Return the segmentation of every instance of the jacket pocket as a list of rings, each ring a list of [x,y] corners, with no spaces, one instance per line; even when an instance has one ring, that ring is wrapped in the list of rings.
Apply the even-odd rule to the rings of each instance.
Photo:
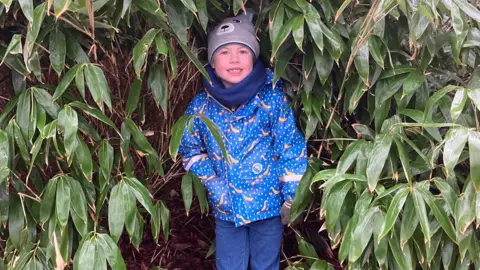
[[[205,187],[207,190],[208,196],[208,200],[211,207],[214,211],[222,214],[231,215],[232,213],[232,204],[227,185],[227,181],[222,178],[213,178],[215,179],[205,181]]]

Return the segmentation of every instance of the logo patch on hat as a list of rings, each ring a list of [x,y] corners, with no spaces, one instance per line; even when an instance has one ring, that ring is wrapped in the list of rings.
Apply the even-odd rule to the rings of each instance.
[[[235,28],[233,24],[231,23],[224,23],[226,24],[222,24],[218,29],[216,34],[219,35],[221,35],[233,32]]]
[[[261,173],[263,169],[263,165],[260,163],[257,163],[253,164],[252,168],[252,172],[256,174],[260,174]]]

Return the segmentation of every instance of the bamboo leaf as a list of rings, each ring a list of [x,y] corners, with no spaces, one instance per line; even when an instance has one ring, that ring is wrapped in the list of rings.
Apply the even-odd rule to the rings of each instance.
[[[137,199],[148,212],[152,217],[157,218],[157,214],[152,203],[148,189],[135,178],[131,177],[125,177],[124,179],[126,184],[130,187],[131,192],[134,194]]]
[[[207,0],[195,0],[195,3],[198,10],[198,19],[201,25],[204,32],[207,32],[207,27],[209,18],[208,14],[207,5]]]
[[[370,86],[369,79],[369,49],[368,40],[361,44],[357,44],[356,40],[354,43],[356,47],[357,46],[358,46],[358,50],[354,58],[354,63],[357,71],[362,80],[365,84],[366,86]],[[355,47],[356,48],[352,48],[352,52],[353,51],[357,48]]]
[[[404,246],[414,233],[418,225],[419,221],[419,220],[416,213],[413,195],[410,195],[406,200],[405,206],[403,210],[403,212],[400,233],[400,245],[402,249]]]
[[[369,209],[365,216],[360,216],[359,222],[355,228],[352,238],[349,256],[349,262],[352,263],[356,262],[361,256],[363,253],[372,236],[373,228],[373,224],[375,215],[379,208],[374,207]]]
[[[24,63],[27,64],[31,54],[32,54],[34,46],[35,46],[35,42],[37,38],[46,13],[45,8],[46,3],[42,3],[35,8],[33,13],[33,17],[29,21],[27,30],[27,34],[24,46],[23,53],[24,59]],[[31,4],[33,8],[33,0],[24,0],[24,2],[28,2],[27,6]]]
[[[84,70],[85,77],[87,85],[94,100],[101,109],[103,109],[103,101],[111,111],[112,107],[110,95],[110,92],[106,78],[104,72],[97,66],[91,64],[85,65]]]
[[[212,135],[219,146],[221,150],[223,157],[227,163],[228,164],[230,164],[230,159],[227,150],[223,141],[224,136],[223,134],[216,124],[210,119],[202,115],[198,115],[198,116],[207,127],[209,131]]]
[[[369,189],[371,191],[375,190],[377,183],[389,153],[392,142],[392,137],[387,134],[379,134],[375,139],[375,144],[368,158],[367,171],[366,171]]]
[[[153,94],[154,99],[157,105],[161,105],[160,106],[164,112],[165,118],[167,114],[168,94],[168,81],[165,74],[162,63],[156,63],[151,66],[149,73],[148,80],[148,84]]]
[[[468,137],[468,129],[461,127],[456,128],[451,128],[447,133],[445,140],[445,144],[443,154],[443,158],[447,175],[453,173],[454,168],[456,165],[463,149],[467,141]]]
[[[95,243],[88,238],[88,235],[81,243],[75,255],[74,260],[74,269],[90,270],[94,270],[95,262]]]
[[[18,54],[22,53],[22,45],[21,40],[22,36],[19,34],[15,34],[11,39],[9,44],[0,63],[0,66],[5,61],[6,57],[10,54]]]
[[[24,91],[20,96],[18,100],[16,114],[16,121],[24,139],[26,140],[30,137],[28,135],[29,133],[29,126],[31,110],[31,106],[30,91]]]
[[[129,116],[135,111],[138,106],[138,101],[139,103],[141,89],[142,83],[142,81],[138,79],[135,79],[130,88],[129,93],[129,94],[126,106],[126,110],[127,116]]]
[[[469,130],[468,143],[469,147],[470,169],[470,177],[474,187],[477,193],[480,191],[480,132],[470,131]],[[480,195],[477,195],[477,197],[480,197]]]
[[[63,13],[67,11],[71,3],[71,0],[54,0],[54,5],[53,3],[54,9],[54,13],[56,18],[58,19]]]
[[[384,224],[383,229],[379,236],[379,239],[383,238],[384,236],[388,234],[394,225],[397,219],[399,214],[403,207],[407,197],[409,193],[409,189],[405,187],[405,188],[400,189],[394,197],[388,209]]]
[[[58,179],[56,194],[56,213],[58,222],[61,227],[64,228],[66,227],[68,220],[70,211],[71,195],[71,189],[65,177],[61,176]]]
[[[193,190],[192,177],[191,175],[187,173],[182,178],[182,182],[181,186],[182,196],[187,216],[189,215],[190,210],[193,198]]]
[[[34,20],[33,17],[33,0],[19,0],[19,2],[22,12],[29,22],[31,22]]]
[[[295,21],[293,17],[292,19],[288,20],[280,29],[278,34],[272,44],[272,50],[271,57],[270,61],[273,62],[273,58],[275,58],[280,47],[286,40],[287,38],[290,34],[292,30],[293,24]]]
[[[480,11],[474,6],[467,1],[463,0],[454,0],[453,2],[465,13],[472,18],[477,21],[480,21]]]
[[[197,8],[193,0],[181,0],[181,1],[185,7],[187,7],[191,12],[195,14],[197,12]]]
[[[435,217],[440,225],[451,240],[456,241],[455,230],[444,209],[439,206],[434,196],[428,191],[422,188],[415,189],[422,194],[423,198],[425,201],[429,206]]]
[[[435,92],[428,100],[425,107],[423,121],[426,121],[433,105],[439,101],[442,97],[446,95],[446,94],[459,88],[458,86],[449,85]]]
[[[443,179],[437,178],[434,179],[435,184],[439,190],[440,190],[445,201],[449,209],[451,215],[453,215],[455,211],[455,204],[457,200],[458,195],[455,191],[449,184],[448,182]]]
[[[65,62],[66,50],[66,40],[64,34],[57,26],[56,30],[51,32],[49,39],[49,48],[50,54],[49,56],[52,68],[56,71],[58,76],[62,73]]]
[[[110,194],[109,204],[108,211],[108,219],[109,231],[112,238],[117,243],[122,233],[125,221],[126,209],[124,204],[123,187],[125,184],[124,182],[120,182],[120,183],[114,186]]]
[[[167,55],[168,53],[169,48],[165,39],[163,35],[159,33],[155,37],[155,42],[156,48],[158,53],[163,55]]]
[[[310,167],[308,167],[306,172],[302,177],[300,182],[297,188],[296,196],[295,196],[291,206],[289,220],[292,221],[297,219],[303,212],[307,206],[310,202],[313,195],[309,189],[310,183],[312,179],[313,173],[313,169]]]
[[[193,175],[192,174],[193,182],[193,186],[195,190],[196,195],[199,202],[200,208],[202,214],[207,213],[208,213],[209,205],[207,200],[207,196],[204,188],[202,184],[200,179],[197,176]]]
[[[92,174],[93,170],[92,157],[90,150],[87,145],[80,136],[77,136],[77,146],[75,150],[75,158],[79,165],[82,173],[88,181],[92,182]]]
[[[407,152],[403,144],[399,139],[395,138],[394,138],[398,151],[398,152],[405,176],[410,185],[412,185],[412,180],[413,182],[412,175],[412,170],[410,164],[410,160]]]
[[[40,210],[40,220],[43,224],[47,222],[50,218],[53,210],[54,208],[57,186],[57,179],[59,179],[55,177],[51,179],[50,179],[47,184],[42,195],[42,198]]]
[[[75,107],[80,109],[85,113],[97,119],[111,127],[119,134],[121,134],[120,133],[115,125],[111,119],[110,119],[103,113],[99,110],[95,108],[88,106],[87,104],[76,101],[72,101],[74,102],[69,103],[69,106]]]
[[[78,142],[76,138],[77,134],[78,126],[78,119],[77,114],[70,106],[66,105],[58,114],[58,120],[57,125],[59,129],[59,132],[64,134],[64,142],[65,146],[66,154],[69,164],[71,164],[75,150],[78,146]]]
[[[161,30],[153,28],[149,30],[146,33],[135,46],[133,50],[133,55],[134,69],[137,76],[138,77],[136,78],[141,80],[141,71],[143,70],[144,66],[151,44],[153,41],[155,37],[160,31]]]
[[[172,159],[175,160],[178,153],[178,150],[183,134],[188,122],[191,121],[192,118],[188,116],[181,116],[175,123],[172,128],[169,150],[169,153]]]
[[[455,213],[456,225],[457,229],[461,234],[465,234],[466,230],[472,223],[475,219],[476,215],[476,192],[471,181],[465,185],[465,189],[462,195],[457,200],[455,206]]]
[[[423,232],[424,235],[424,239],[425,243],[429,243],[431,239],[431,233],[426,209],[424,200],[422,195],[415,189],[414,189],[412,193],[412,196],[414,203],[416,214],[416,215],[419,219],[421,228]]]
[[[0,130],[0,187],[1,189],[3,183],[10,172],[8,167],[10,155],[9,154],[9,139],[7,133],[2,130]]]
[[[195,66],[206,79],[210,82],[211,82],[210,76],[208,74],[206,70],[202,64],[191,50],[184,44],[179,40],[179,44],[188,57],[192,62]]]
[[[456,122],[463,110],[467,100],[467,95],[465,95],[466,90],[462,88],[463,89],[458,89],[451,104],[450,113],[452,120],[452,122]]]
[[[407,77],[404,84],[403,85],[403,93],[402,98],[407,96],[418,89],[423,84],[425,80],[424,75],[421,71],[417,70],[418,71],[411,72]]]
[[[342,206],[345,198],[348,192],[352,186],[352,181],[346,181],[338,185],[333,186],[326,201],[325,207],[326,213],[325,220],[326,218],[326,227],[328,231],[333,231],[340,215]]]
[[[329,53],[324,51],[323,53],[315,47],[313,48],[315,63],[316,69],[322,84],[326,84],[325,83],[333,67],[334,62],[332,58]]]
[[[111,269],[122,270],[126,269],[126,266],[121,254],[119,247],[116,244],[112,239],[111,237],[106,234],[98,234],[97,236],[97,240],[100,244],[102,248],[108,262],[111,267]]]
[[[297,46],[302,52],[303,50],[304,30],[304,26],[305,16],[302,14],[296,16],[293,20],[292,25],[292,35]]]
[[[324,34],[321,26],[320,25],[321,22],[318,17],[310,13],[306,13],[305,16],[305,20],[312,38],[315,44],[317,49],[323,53],[324,45],[323,36]]]
[[[109,141],[104,140],[101,144],[99,149],[98,152],[98,157],[100,165],[99,169],[99,173],[98,175],[100,191],[103,192],[107,186],[110,180],[110,177],[113,166],[114,152],[113,147],[107,142]]]

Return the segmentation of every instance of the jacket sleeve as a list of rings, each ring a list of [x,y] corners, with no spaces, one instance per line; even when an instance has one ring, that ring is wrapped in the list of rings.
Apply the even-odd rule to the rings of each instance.
[[[296,190],[301,179],[307,168],[306,140],[302,133],[297,128],[294,115],[292,108],[288,104],[286,96],[283,96],[283,100],[279,102],[276,113],[276,119],[273,119],[273,126],[275,138],[274,141],[274,149],[277,160],[277,172],[280,178],[282,188],[282,192],[285,200],[291,200],[295,197]]]
[[[186,127],[182,136],[179,148],[179,153],[182,157],[185,170],[198,176],[203,181],[213,179],[216,175],[213,165],[207,154],[205,145],[201,137],[200,129],[199,127],[200,123],[198,117],[193,120],[192,132]],[[185,115],[193,115],[199,112],[199,108],[195,106],[196,100],[195,98],[190,104],[185,113]]]

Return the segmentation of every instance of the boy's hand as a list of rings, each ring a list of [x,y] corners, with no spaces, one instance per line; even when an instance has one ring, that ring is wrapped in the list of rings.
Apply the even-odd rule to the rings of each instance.
[[[285,201],[280,211],[281,218],[282,224],[286,225],[288,224],[292,227],[296,225],[301,222],[301,217],[296,218],[296,219],[289,224],[289,220],[291,204],[292,204],[293,200],[287,200],[289,201]]]

